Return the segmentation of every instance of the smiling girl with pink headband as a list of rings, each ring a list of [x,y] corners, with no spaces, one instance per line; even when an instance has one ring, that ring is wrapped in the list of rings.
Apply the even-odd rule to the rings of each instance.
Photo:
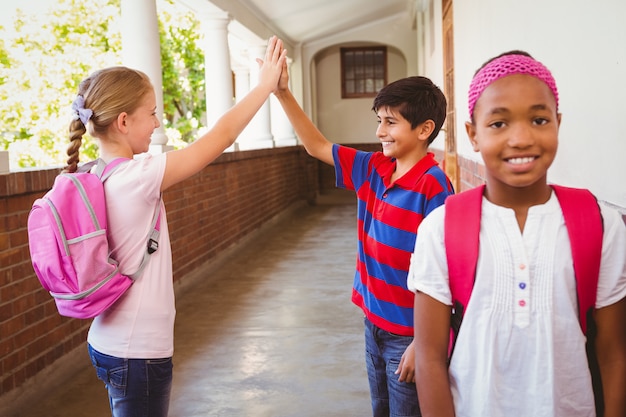
[[[447,206],[441,206],[423,220],[417,238],[408,279],[408,288],[415,292],[416,384],[423,416],[534,416],[592,417],[596,415],[596,405],[585,348],[586,337],[579,322],[576,280],[568,230],[560,203],[547,180],[547,171],[556,156],[561,115],[558,111],[558,91],[552,74],[544,65],[523,51],[511,51],[489,60],[475,73],[469,89],[467,133],[474,150],[481,153],[486,174],[480,211],[480,227],[475,279],[451,359],[447,362],[452,300],[444,234],[444,216]],[[600,204],[601,253],[599,274],[593,321],[596,331],[595,344],[604,394],[598,398],[599,416],[626,416],[626,235],[626,228],[618,212]],[[592,212],[579,212],[584,219]]]

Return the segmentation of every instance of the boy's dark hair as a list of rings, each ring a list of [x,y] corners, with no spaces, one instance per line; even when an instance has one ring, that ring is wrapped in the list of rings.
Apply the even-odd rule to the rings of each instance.
[[[428,78],[420,76],[411,76],[392,82],[381,89],[374,100],[372,110],[376,112],[380,109],[385,107],[396,109],[406,120],[410,122],[412,130],[427,120],[432,120],[435,124],[435,128],[428,139],[428,144],[432,143],[435,138],[438,134],[445,120],[447,108],[447,101],[442,91]]]

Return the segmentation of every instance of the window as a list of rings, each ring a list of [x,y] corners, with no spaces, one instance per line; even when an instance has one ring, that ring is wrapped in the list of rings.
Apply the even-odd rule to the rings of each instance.
[[[358,48],[341,48],[342,98],[351,98],[374,97],[381,88],[387,84],[387,70],[386,47],[360,47]]]

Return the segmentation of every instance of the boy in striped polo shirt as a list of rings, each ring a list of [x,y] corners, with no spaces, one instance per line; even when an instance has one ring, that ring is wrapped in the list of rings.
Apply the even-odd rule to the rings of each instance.
[[[335,167],[337,187],[356,191],[358,205],[358,255],[352,297],[352,301],[363,310],[365,317],[366,362],[374,417],[400,416],[420,416],[414,380],[413,313],[414,294],[407,289],[407,274],[419,224],[433,209],[444,203],[447,196],[453,193],[453,187],[445,174],[439,167],[428,147],[437,136],[445,119],[446,111],[446,100],[441,90],[425,77],[414,76],[401,79],[382,88],[374,100],[372,111],[376,113],[379,123],[376,133],[382,145],[382,152],[365,152],[329,142],[303,111],[288,88],[288,73],[285,65],[275,93],[307,151],[312,156]]]

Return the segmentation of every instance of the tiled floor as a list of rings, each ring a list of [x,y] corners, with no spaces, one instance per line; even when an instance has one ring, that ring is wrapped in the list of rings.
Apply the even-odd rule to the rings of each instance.
[[[171,417],[219,416],[224,417],[339,417],[371,415],[363,355],[362,314],[349,300],[356,252],[356,208],[353,194],[338,191],[321,198],[317,207],[303,206],[237,250],[235,256],[206,274],[197,284],[177,296],[177,318],[175,331],[174,382],[170,412]],[[67,382],[58,381],[52,389],[41,388],[27,404],[15,412],[1,413],[3,417],[104,417],[110,415],[106,391],[95,375],[85,354],[83,368]]]

